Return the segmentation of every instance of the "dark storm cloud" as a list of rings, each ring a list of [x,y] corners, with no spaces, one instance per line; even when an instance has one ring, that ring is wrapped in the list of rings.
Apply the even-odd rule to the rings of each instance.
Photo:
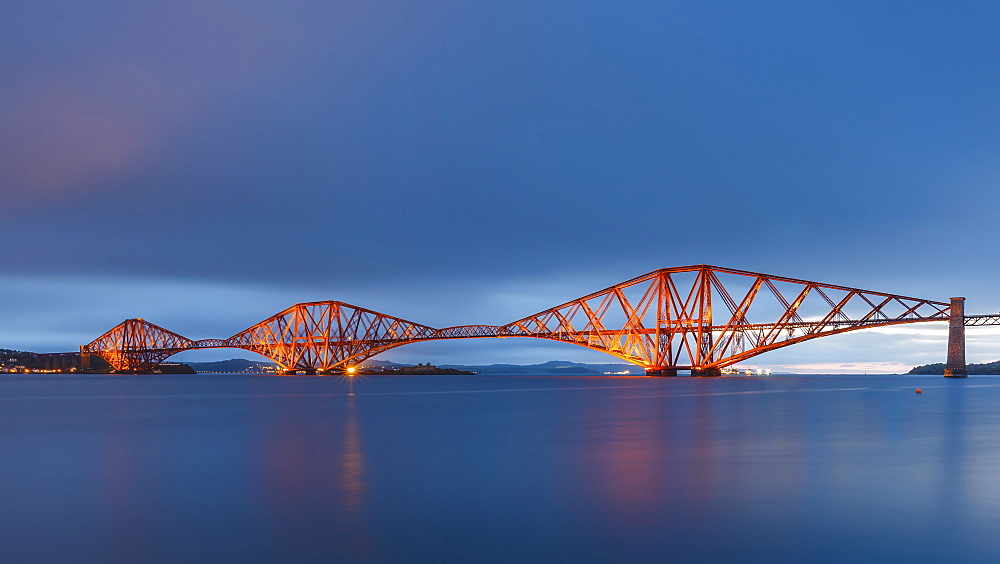
[[[1,17],[0,178],[5,213],[0,228],[5,247],[0,273],[74,287],[78,280],[100,278],[107,288],[155,287],[165,305],[198,289],[261,288],[270,298],[244,301],[248,319],[266,315],[279,301],[332,298],[426,316],[428,323],[504,322],[662,266],[711,263],[934,298],[971,292],[983,309],[1000,309],[1000,292],[972,279],[954,280],[957,265],[972,264],[989,275],[994,267],[979,260],[996,246],[991,220],[997,201],[997,10],[989,5],[854,4],[762,6],[737,3],[336,3],[192,2],[21,3]],[[492,300],[507,293],[533,297],[502,305]],[[953,217],[961,228],[942,228]]]

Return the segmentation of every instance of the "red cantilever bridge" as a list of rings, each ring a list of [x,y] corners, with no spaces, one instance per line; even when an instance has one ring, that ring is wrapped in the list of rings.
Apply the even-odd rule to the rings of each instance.
[[[949,366],[959,376],[964,370],[964,324],[970,324],[964,315],[962,298],[953,298],[950,303],[705,265],[660,269],[504,325],[467,325],[439,329],[338,301],[302,302],[226,339],[192,340],[141,319],[128,319],[80,349],[83,354],[98,354],[118,370],[146,372],[172,355],[185,350],[212,348],[243,348],[274,360],[285,373],[342,371],[387,350],[414,342],[444,339],[528,337],[567,342],[605,352],[645,368],[649,375],[676,375],[678,370],[691,370],[693,375],[718,375],[723,368],[761,353],[815,338],[868,328],[908,323],[950,320]]]

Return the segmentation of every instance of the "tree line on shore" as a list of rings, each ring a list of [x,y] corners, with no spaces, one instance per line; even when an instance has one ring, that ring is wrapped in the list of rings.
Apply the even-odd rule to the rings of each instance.
[[[993,362],[974,364],[967,364],[966,368],[969,375],[1000,375],[1000,361],[993,361]],[[945,368],[945,363],[935,363],[926,365],[914,367],[906,374],[917,375],[943,375]]]

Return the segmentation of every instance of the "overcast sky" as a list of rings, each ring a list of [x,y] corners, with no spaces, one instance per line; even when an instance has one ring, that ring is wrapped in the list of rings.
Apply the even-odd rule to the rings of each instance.
[[[502,324],[659,267],[706,263],[941,300],[964,294],[971,314],[1000,311],[996,218],[1000,209],[1000,4],[993,2],[462,2],[35,1],[0,7],[0,241],[0,347],[42,351],[73,350],[127,317],[143,317],[192,338],[227,337],[297,301],[337,299],[434,326],[485,323]],[[759,356],[752,364],[884,371],[944,360],[945,324],[927,324],[822,339]],[[509,339],[415,344],[382,355],[389,360],[446,363],[533,362],[556,359],[604,362],[612,358],[570,345]],[[1000,332],[970,328],[970,361],[1000,359]],[[188,352],[181,359],[249,357],[243,350]]]

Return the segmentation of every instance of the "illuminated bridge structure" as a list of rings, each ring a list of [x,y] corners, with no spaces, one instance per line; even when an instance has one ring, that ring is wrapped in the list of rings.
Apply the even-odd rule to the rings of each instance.
[[[660,269],[503,325],[470,325],[436,328],[338,301],[302,302],[226,339],[193,340],[141,319],[128,319],[81,348],[81,355],[99,355],[120,371],[148,372],[170,356],[186,350],[214,348],[243,348],[274,360],[285,374],[343,372],[380,353],[410,343],[446,339],[527,337],[564,342],[598,350],[643,367],[649,375],[676,375],[678,370],[690,370],[693,375],[716,376],[726,367],[768,351],[813,339],[860,329],[918,322],[951,321],[948,369],[954,377],[964,375],[964,324],[993,324],[982,316],[964,317],[963,298],[952,298],[950,303],[705,265]]]

